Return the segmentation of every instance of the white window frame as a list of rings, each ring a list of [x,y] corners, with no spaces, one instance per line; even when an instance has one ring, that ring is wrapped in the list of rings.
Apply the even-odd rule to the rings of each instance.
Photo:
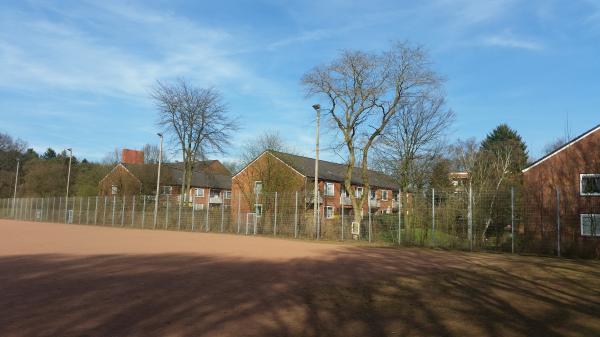
[[[581,236],[592,237],[600,237],[600,214],[580,214],[580,234]],[[597,218],[596,223],[596,233],[592,233],[592,229],[590,226],[590,230],[589,234],[585,234],[584,231],[584,217]]]
[[[387,201],[388,199],[388,190],[381,190],[381,200],[383,201]]]
[[[204,197],[205,193],[204,192],[204,188],[196,188],[194,193],[195,197]],[[197,192],[201,191],[201,193],[200,194]]]
[[[344,187],[342,187],[341,190],[340,195],[341,193],[341,197],[345,198],[348,197],[348,193]]]
[[[333,219],[335,216],[335,211],[333,206],[325,206],[325,218],[328,219]],[[328,211],[332,212],[328,214]]]
[[[226,190],[224,191],[223,192],[224,198],[227,199],[231,199],[231,192],[230,190]]]
[[[335,184],[331,182],[326,182],[324,188],[325,188],[324,193],[325,196],[335,196]],[[331,193],[329,193],[329,187],[331,187]]]
[[[117,185],[113,184],[112,186],[111,184],[111,195],[117,195],[119,193],[119,189]]]
[[[376,190],[369,190],[369,199],[373,200],[377,200]]]
[[[172,193],[172,186],[162,186],[162,195],[171,195]],[[168,193],[166,193],[166,191],[168,188]]]
[[[254,204],[254,209],[256,217],[261,217],[263,212],[263,205],[261,204]],[[258,210],[260,207],[260,213]]]
[[[254,184],[254,193],[256,194],[260,194],[262,192],[263,186],[262,181],[255,181]],[[257,191],[257,185],[259,185],[260,183],[260,190]]]
[[[204,205],[205,207],[204,203],[194,203],[194,207],[193,205],[195,211],[199,211],[204,210]]]
[[[364,192],[364,191],[363,187],[355,187],[355,197],[360,198]]]
[[[600,196],[600,192],[596,193],[584,193],[583,188],[583,182],[584,178],[600,178],[600,174],[580,174],[580,195],[583,196]]]

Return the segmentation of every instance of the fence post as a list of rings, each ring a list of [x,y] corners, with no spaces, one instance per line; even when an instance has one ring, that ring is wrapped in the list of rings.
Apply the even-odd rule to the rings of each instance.
[[[124,195],[122,198],[122,204],[121,221],[121,226],[124,226],[124,222],[125,208],[126,199]]]
[[[132,219],[131,221],[132,227],[135,227],[134,222],[135,224],[135,209],[136,199],[134,194],[132,197]]]
[[[471,252],[473,249],[473,226],[472,219],[473,221],[472,203],[473,199],[472,192],[472,186],[470,181],[469,183],[468,204],[468,233],[469,247]]]
[[[86,224],[89,224],[89,212],[90,202],[90,198],[88,195],[87,199],[86,216]]]
[[[275,192],[274,210],[274,222],[273,235],[276,236],[277,230],[277,215],[278,197],[278,192]]]
[[[401,188],[398,192],[398,243],[399,247],[401,245],[402,237],[401,230],[402,232],[402,193]]]
[[[105,195],[104,200],[103,215],[103,219],[102,224],[106,224],[106,213],[107,203],[108,197],[106,196]]]
[[[341,221],[341,240],[344,241],[344,209],[343,196],[341,192],[340,193],[340,197]]]
[[[208,232],[209,230],[209,223],[210,197],[210,193],[211,189],[209,187],[208,192],[208,193],[206,197],[206,214],[205,231]]]
[[[182,207],[184,200],[184,191],[181,192],[179,198],[178,216],[177,226],[178,230],[181,230],[181,217]]]
[[[95,199],[96,199],[95,202],[94,219],[94,223],[96,226],[97,222],[97,217],[98,201],[98,196],[96,196]]]
[[[221,202],[221,220],[220,229],[221,233],[224,232],[224,204],[226,199],[225,198],[225,193],[223,192],[222,191],[223,195]]]
[[[195,229],[195,197],[193,197],[192,200],[192,208],[191,223],[191,227],[192,233]]]
[[[113,198],[112,213],[111,225],[114,226],[115,211],[116,203],[116,194]]]
[[[435,190],[436,189],[432,188],[432,245],[435,246]]]
[[[240,231],[240,227],[241,213],[240,215],[241,209],[241,194],[238,194],[238,198],[237,221],[237,232],[239,235]]]
[[[560,210],[561,196],[560,188],[558,186],[556,190],[557,198],[557,207],[556,211],[557,221],[557,256],[561,258],[561,243],[560,239],[561,237],[560,233],[561,227]]]
[[[145,218],[146,206],[146,202],[147,196],[145,195],[142,196],[143,201],[142,212],[142,217],[141,228],[144,229],[145,225]]]
[[[370,189],[368,189],[367,192],[367,198],[368,218],[368,240],[370,244],[372,241],[372,221],[371,216],[370,197],[371,199]]]
[[[298,191],[296,191],[295,194],[295,206],[294,225],[294,237],[297,238],[298,234]]]
[[[78,215],[79,220],[79,224],[81,224],[82,209],[83,203],[83,197],[80,197],[80,201],[79,216]]]
[[[57,214],[57,223],[60,223],[60,215],[62,208],[62,197],[59,197],[58,216]]]
[[[55,197],[53,197],[52,200],[52,209],[51,222],[55,221]]]
[[[168,224],[169,206],[170,203],[169,202],[170,196],[171,195],[167,194],[166,199],[166,204],[165,221],[165,229],[168,229]]]
[[[514,187],[511,187],[511,253],[514,254],[515,250],[514,225],[515,227],[514,208],[515,195],[514,192]]]

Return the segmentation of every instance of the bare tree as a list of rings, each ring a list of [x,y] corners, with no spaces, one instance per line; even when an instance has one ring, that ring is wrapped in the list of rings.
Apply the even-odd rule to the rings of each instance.
[[[559,149],[569,142],[568,141],[566,137],[560,137],[548,143],[544,146],[543,151],[544,155],[547,155]]]
[[[230,144],[231,134],[237,127],[235,121],[229,116],[227,107],[223,102],[221,94],[215,88],[199,88],[184,79],[179,79],[173,82],[165,83],[159,81],[153,89],[151,95],[155,102],[158,112],[158,124],[169,134],[181,153],[184,170],[184,177],[182,187],[182,193],[184,202],[190,187],[194,165],[197,160],[204,158],[211,153],[224,153],[226,147]]]
[[[101,161],[104,164],[111,165],[115,165],[121,162],[122,160],[122,153],[121,149],[117,148],[116,147],[113,151],[109,152],[105,155]]]
[[[389,50],[382,53],[369,53],[358,51],[345,51],[336,59],[328,64],[319,66],[305,74],[302,80],[308,94],[318,96],[328,107],[327,114],[342,138],[341,144],[347,157],[345,180],[344,184],[351,198],[354,214],[354,221],[360,223],[362,206],[367,197],[367,192],[358,198],[351,183],[356,163],[360,162],[360,172],[365,190],[369,190],[368,171],[368,157],[370,149],[402,106],[410,100],[420,96],[436,87],[440,81],[439,77],[432,71],[426,54],[421,47],[413,47],[406,43],[395,43]]]
[[[248,164],[265,151],[270,150],[281,152],[294,152],[292,148],[285,143],[278,131],[266,131],[244,144],[241,156],[242,167]]]
[[[437,160],[443,147],[441,143],[449,128],[454,121],[455,115],[452,110],[445,108],[445,98],[438,92],[433,92],[426,95],[416,97],[401,106],[396,116],[391,120],[386,132],[382,134],[374,149],[376,160],[385,171],[397,177],[400,187],[404,190],[411,188],[418,188],[423,182],[417,177],[423,170],[423,164],[428,165]]]
[[[154,144],[146,144],[142,147],[141,151],[143,151],[144,155],[144,163],[149,164],[157,164],[159,161],[160,153],[160,149],[158,145]],[[166,157],[164,152],[163,151],[162,157],[162,161],[165,162]]]

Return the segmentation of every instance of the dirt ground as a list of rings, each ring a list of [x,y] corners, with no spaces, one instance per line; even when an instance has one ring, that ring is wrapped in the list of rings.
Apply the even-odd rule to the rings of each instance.
[[[405,248],[393,249],[216,234],[174,232],[0,220],[0,336],[392,336],[600,336],[600,261],[575,261],[546,258]]]

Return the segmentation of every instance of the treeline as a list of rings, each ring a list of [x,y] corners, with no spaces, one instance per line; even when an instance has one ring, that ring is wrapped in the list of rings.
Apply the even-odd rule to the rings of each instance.
[[[6,133],[0,133],[0,198],[13,197],[17,165],[20,161],[19,176],[17,188],[17,197],[35,197],[58,196],[66,194],[69,157],[66,151],[58,152],[50,147],[41,155],[31,148],[27,148],[27,143],[19,139],[15,139]],[[70,196],[93,196],[98,194],[98,183],[113,167],[109,164],[89,162],[85,159],[80,160],[74,155],[71,163]]]

